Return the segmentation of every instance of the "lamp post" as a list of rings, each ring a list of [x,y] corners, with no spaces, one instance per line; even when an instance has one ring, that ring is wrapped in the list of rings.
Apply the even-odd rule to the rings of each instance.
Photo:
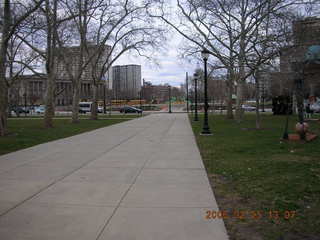
[[[188,84],[188,71],[186,74],[186,95],[187,109],[187,113],[189,113],[189,99]]]
[[[195,107],[194,114],[194,121],[198,121],[199,120],[198,117],[197,97],[198,99],[197,94],[197,80],[198,76],[195,72],[194,75],[195,89],[194,106]]]
[[[106,113],[106,85],[104,82],[103,87],[103,111],[105,115]]]
[[[27,96],[26,92],[23,94],[24,98],[24,108],[25,106],[24,110],[25,116],[26,118],[27,112]]]
[[[284,131],[282,139],[287,140],[288,140],[289,136],[288,132],[289,116],[290,99],[288,96],[286,99],[286,119]]]
[[[207,87],[207,62],[209,55],[210,52],[208,50],[204,49],[201,53],[202,57],[204,61],[204,99],[205,103],[204,108],[205,111],[204,116],[203,131],[202,129],[201,135],[212,135],[212,134],[209,127],[208,120],[208,104]]]
[[[262,112],[265,112],[265,82],[263,82],[262,95]]]
[[[142,87],[140,91],[140,97],[139,95],[140,99],[140,103],[141,114],[142,116]]]
[[[169,113],[172,113],[171,106],[171,87],[169,84],[168,88],[169,92]]]

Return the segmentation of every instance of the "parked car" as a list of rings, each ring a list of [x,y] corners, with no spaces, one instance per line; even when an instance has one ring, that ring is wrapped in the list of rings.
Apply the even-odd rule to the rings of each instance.
[[[11,110],[16,114],[18,114],[29,113],[29,109],[24,107],[22,107],[16,106],[18,107],[13,107]]]
[[[310,105],[310,110],[311,110],[316,113],[319,113],[320,111],[320,103],[319,102],[315,102],[317,103],[312,103],[314,104]]]
[[[45,112],[45,106],[43,105],[39,105],[41,106],[35,107],[35,113],[40,114],[44,114]]]
[[[255,111],[256,109],[257,108],[249,105],[242,105],[242,109],[245,111]]]
[[[120,109],[120,113],[142,113],[142,110],[141,109],[130,106],[126,106]]]

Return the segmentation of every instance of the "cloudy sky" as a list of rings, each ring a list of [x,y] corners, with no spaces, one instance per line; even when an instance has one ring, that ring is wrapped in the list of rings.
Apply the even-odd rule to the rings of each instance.
[[[158,53],[156,57],[157,61],[160,66],[158,66],[149,62],[142,57],[133,57],[129,54],[123,55],[116,61],[114,65],[136,64],[140,64],[142,67],[142,78],[155,84],[163,84],[168,83],[173,86],[180,86],[180,84],[185,82],[186,72],[192,75],[195,68],[194,64],[189,63],[189,62],[178,57],[178,48],[181,41],[181,37],[177,33],[173,33],[170,37],[170,41],[166,43],[167,51]]]

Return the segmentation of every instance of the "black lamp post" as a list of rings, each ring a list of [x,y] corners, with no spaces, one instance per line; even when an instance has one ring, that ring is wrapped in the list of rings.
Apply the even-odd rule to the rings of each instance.
[[[140,103],[141,114],[142,116],[142,87],[140,91],[140,97],[139,95],[140,99]]]
[[[23,94],[24,98],[24,108],[25,106],[24,110],[25,116],[26,118],[27,112],[27,96],[26,92]]]
[[[286,99],[286,119],[284,131],[282,139],[287,140],[288,140],[289,136],[288,131],[289,118],[290,104],[290,100],[288,96]]]
[[[171,87],[169,84],[168,88],[169,92],[169,113],[172,113],[171,106]]]
[[[104,81],[103,86],[103,111],[105,115],[106,113],[106,85]]]
[[[199,120],[198,117],[198,113],[197,100],[198,96],[197,98],[197,80],[198,76],[195,72],[194,74],[195,89],[194,106],[195,107],[194,114],[194,121],[198,121]]]
[[[189,113],[189,99],[188,84],[188,71],[186,74],[186,97],[187,109],[187,113]]]
[[[202,57],[204,61],[204,99],[205,103],[204,107],[205,113],[204,118],[203,129],[201,133],[203,135],[210,135],[212,134],[209,127],[208,120],[208,104],[207,87],[207,62],[209,55],[210,52],[208,50],[204,49],[201,53]]]

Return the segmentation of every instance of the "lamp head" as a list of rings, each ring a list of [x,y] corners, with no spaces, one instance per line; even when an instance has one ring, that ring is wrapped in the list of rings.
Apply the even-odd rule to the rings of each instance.
[[[194,78],[198,78],[198,74],[196,73],[194,73],[193,76]]]
[[[201,55],[204,60],[207,60],[209,57],[210,52],[206,49],[204,49],[201,51]]]

